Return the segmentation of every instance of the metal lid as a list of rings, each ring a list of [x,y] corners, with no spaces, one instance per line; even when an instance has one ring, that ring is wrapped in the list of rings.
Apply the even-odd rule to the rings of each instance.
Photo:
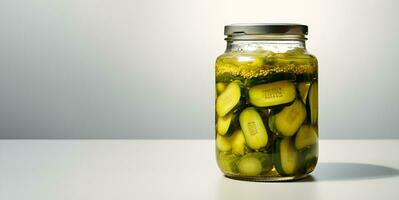
[[[308,33],[308,27],[307,25],[288,23],[238,23],[240,24],[236,24],[226,25],[224,29],[224,35],[237,35],[235,34],[242,35],[258,35],[271,34],[294,35],[307,35]]]

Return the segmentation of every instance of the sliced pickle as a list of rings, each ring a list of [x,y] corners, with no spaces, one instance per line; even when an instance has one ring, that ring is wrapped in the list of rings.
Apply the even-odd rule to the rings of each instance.
[[[301,170],[300,168],[301,173],[309,173],[313,171],[318,161],[318,142],[317,142],[313,145],[300,152],[302,156],[302,163]]]
[[[242,130],[236,130],[231,137],[231,142],[232,152],[237,155],[244,155],[244,154],[246,150],[246,144],[244,134]]]
[[[226,88],[226,84],[221,82],[217,83],[216,84],[216,89],[218,94],[222,93]]]
[[[233,113],[230,113],[223,117],[217,117],[216,129],[218,134],[221,135],[226,135],[226,133],[228,133],[232,132],[233,126],[233,122],[236,117]]]
[[[296,97],[296,93],[295,86],[292,82],[288,81],[280,81],[276,82],[257,85],[249,89],[249,99],[250,103],[258,107],[268,107],[285,104],[292,102]]]
[[[225,136],[220,136],[222,135],[217,134],[216,139],[216,144],[217,148],[221,151],[230,151],[231,149],[231,145],[230,138],[229,138]]]
[[[255,108],[251,107],[250,107],[243,110],[240,115],[239,118],[240,125],[244,134],[247,145],[251,148],[257,150],[261,148],[266,146],[268,142],[268,135],[262,119],[260,115],[256,110]]]
[[[241,158],[238,162],[238,169],[241,175],[250,176],[254,176],[258,175],[262,173],[266,173],[271,170],[273,166],[272,161],[268,153],[254,152],[256,153],[251,153],[247,154]]]
[[[276,133],[283,136],[290,136],[294,135],[304,121],[306,117],[306,109],[304,105],[301,101],[301,100],[296,99],[294,103],[289,106],[285,107],[278,113],[270,117],[268,122],[271,130]]]
[[[310,125],[302,125],[298,131],[295,138],[295,145],[296,149],[301,150],[317,143],[318,140],[317,127]]]
[[[314,82],[311,86],[309,92],[309,101],[310,119],[312,124],[316,124],[318,120],[318,86],[317,82]]]
[[[302,102],[306,104],[306,100],[308,95],[310,84],[309,82],[301,82],[297,84],[297,87],[300,98],[301,98]]]
[[[225,152],[219,152],[217,161],[221,170],[225,173],[229,174],[233,174],[238,172],[237,166],[237,162],[239,158],[239,157],[231,153]]]
[[[231,82],[226,88],[219,96],[216,101],[216,111],[218,115],[219,116],[223,117],[224,116],[236,107],[239,103],[241,95],[241,89],[238,83],[236,82]]]
[[[294,147],[294,142],[292,137],[284,137],[284,138],[277,141],[276,144],[275,161],[275,165],[276,169],[280,175],[285,176],[295,175],[296,174],[299,167],[299,156]]]

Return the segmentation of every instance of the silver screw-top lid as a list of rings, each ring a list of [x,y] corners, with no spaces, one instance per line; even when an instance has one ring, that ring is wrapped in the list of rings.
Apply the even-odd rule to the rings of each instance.
[[[308,27],[307,25],[288,23],[238,23],[240,24],[236,24],[226,25],[224,29],[224,35],[258,35],[271,34],[294,35],[307,35],[308,33]]]

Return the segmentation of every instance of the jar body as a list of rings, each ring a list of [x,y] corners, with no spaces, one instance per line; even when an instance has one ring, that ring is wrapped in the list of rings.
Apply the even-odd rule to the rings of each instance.
[[[217,58],[215,68],[216,82],[215,123],[216,157],[219,168],[225,175],[232,178],[259,181],[271,181],[292,180],[304,177],[313,171],[318,159],[318,72],[317,59],[306,51],[303,41],[234,41],[229,43],[226,52]]]

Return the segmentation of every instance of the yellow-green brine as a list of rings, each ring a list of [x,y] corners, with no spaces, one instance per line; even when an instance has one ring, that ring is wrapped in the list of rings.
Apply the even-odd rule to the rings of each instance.
[[[227,46],[225,53],[219,56],[216,61],[215,72],[215,91],[216,95],[215,106],[215,129],[216,157],[219,168],[225,176],[236,179],[255,181],[284,181],[300,179],[305,177],[315,169],[318,158],[318,64],[317,59],[306,50],[305,43],[308,30],[307,25],[281,23],[283,24],[234,24],[225,26],[225,31]]]

